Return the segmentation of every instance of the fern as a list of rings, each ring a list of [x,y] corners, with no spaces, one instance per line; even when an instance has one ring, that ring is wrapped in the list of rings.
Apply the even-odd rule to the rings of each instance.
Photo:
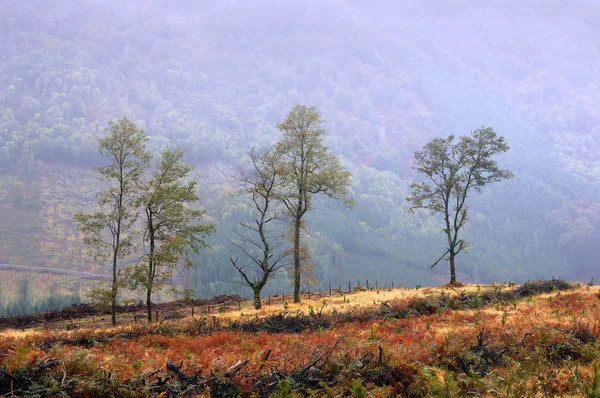
[[[600,373],[597,367],[594,366],[592,375],[585,381],[584,386],[584,396],[588,398],[600,398]]]
[[[271,395],[271,398],[292,398],[293,396],[290,391],[290,385],[288,381],[284,377],[278,384],[276,392]]]

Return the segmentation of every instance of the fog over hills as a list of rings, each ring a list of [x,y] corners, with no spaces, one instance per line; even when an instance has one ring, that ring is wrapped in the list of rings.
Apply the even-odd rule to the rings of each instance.
[[[127,115],[150,135],[152,151],[176,146],[186,150],[186,160],[195,165],[201,200],[218,232],[211,238],[212,249],[196,257],[197,270],[184,276],[188,284],[201,296],[240,291],[238,278],[228,261],[232,228],[250,213],[245,203],[232,194],[232,171],[246,165],[248,149],[272,144],[281,137],[276,125],[295,103],[315,104],[324,115],[328,146],[354,174],[351,195],[357,204],[352,211],[326,199],[316,199],[306,237],[321,287],[371,278],[405,285],[434,284],[447,279],[447,263],[428,269],[444,250],[441,219],[422,212],[408,213],[409,184],[420,178],[412,168],[413,153],[434,137],[467,134],[483,124],[505,137],[512,149],[497,160],[514,172],[516,178],[486,187],[482,194],[472,195],[465,238],[471,247],[457,258],[458,279],[475,282],[514,281],[556,276],[585,281],[596,274],[600,228],[600,8],[596,1],[433,1],[420,3],[387,1],[224,1],[201,4],[189,1],[6,1],[0,7],[0,263],[64,268],[102,273],[108,269],[87,259],[72,215],[93,205],[98,187],[93,168],[103,163],[96,144],[109,120]],[[0,270],[0,297],[16,298],[15,283],[30,277],[39,292],[77,290],[84,282],[58,276],[40,281],[36,274]],[[285,271],[266,288],[275,293],[290,290]]]

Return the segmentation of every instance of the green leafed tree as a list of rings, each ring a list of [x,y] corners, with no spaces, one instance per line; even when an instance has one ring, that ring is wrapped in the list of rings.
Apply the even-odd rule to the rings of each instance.
[[[407,199],[411,204],[410,210],[419,209],[429,210],[432,214],[442,213],[444,221],[444,232],[447,238],[447,247],[445,253],[430,267],[432,268],[443,260],[448,260],[450,271],[450,284],[456,284],[455,258],[466,246],[464,240],[460,238],[460,231],[468,219],[467,198],[472,191],[481,192],[485,185],[511,178],[514,174],[510,171],[501,169],[493,158],[496,155],[508,151],[509,147],[502,136],[498,136],[491,127],[480,127],[467,136],[460,137],[459,142],[454,142],[455,138],[452,134],[446,138],[437,138],[430,141],[419,151],[415,155],[413,168],[425,176],[425,180],[411,184],[412,193]]]
[[[128,280],[135,285],[141,284],[146,292],[147,315],[148,321],[152,322],[152,306],[151,299],[153,291],[160,290],[172,277],[173,273],[183,258],[186,266],[192,266],[188,256],[192,253],[198,253],[207,246],[205,238],[214,231],[214,225],[199,223],[206,212],[192,208],[200,201],[196,191],[197,182],[189,175],[194,166],[186,165],[182,160],[184,153],[180,149],[170,150],[162,151],[162,158],[150,179],[142,184],[140,202],[145,214],[145,227],[144,242],[148,244],[143,257],[144,261],[128,269]]]
[[[286,260],[290,253],[280,247],[278,236],[274,233],[277,229],[273,224],[277,219],[276,207],[277,203],[276,192],[286,175],[281,173],[277,155],[273,150],[258,150],[253,149],[249,153],[251,165],[249,170],[236,176],[241,188],[241,193],[250,197],[254,216],[252,221],[240,223],[241,231],[234,231],[237,237],[232,243],[235,248],[241,255],[242,259],[230,253],[230,261],[233,266],[240,274],[246,283],[253,291],[255,309],[261,309],[261,291],[272,274],[288,264]]]
[[[106,136],[98,140],[99,151],[108,161],[108,165],[97,167],[100,178],[108,187],[99,194],[100,211],[90,214],[80,213],[75,216],[79,230],[84,234],[84,243],[88,245],[89,251],[94,261],[105,260],[110,258],[112,266],[112,279],[110,289],[105,291],[97,290],[98,296],[108,298],[112,315],[112,325],[116,324],[116,312],[118,291],[121,284],[118,274],[119,261],[128,256],[133,248],[132,239],[135,234],[135,224],[138,217],[138,202],[140,190],[140,182],[145,170],[149,167],[150,155],[146,148],[148,138],[144,131],[137,128],[136,124],[124,116],[121,120],[110,121]]]
[[[292,107],[285,120],[276,125],[283,135],[282,140],[277,143],[275,148],[282,165],[282,172],[285,176],[284,182],[278,192],[279,198],[285,206],[290,219],[294,262],[293,270],[294,286],[294,302],[300,302],[300,292],[302,265],[307,261],[306,249],[301,246],[301,232],[303,228],[303,219],[305,215],[311,208],[311,199],[313,194],[322,194],[338,200],[343,200],[346,205],[352,207],[352,201],[347,198],[351,176],[350,172],[342,166],[337,156],[329,151],[323,142],[325,137],[325,131],[322,126],[323,122],[321,114],[316,107],[298,104]]]

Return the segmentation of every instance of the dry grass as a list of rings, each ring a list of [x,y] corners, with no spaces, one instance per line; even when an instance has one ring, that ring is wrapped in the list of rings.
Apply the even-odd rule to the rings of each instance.
[[[213,372],[221,382],[231,383],[243,397],[253,393],[270,394],[277,385],[279,374],[297,382],[292,388],[301,395],[324,396],[327,390],[309,381],[300,372],[321,355],[331,350],[326,362],[317,362],[314,376],[328,381],[333,395],[351,395],[352,380],[360,379],[372,396],[407,396],[409,387],[415,396],[438,396],[447,390],[451,396],[462,396],[470,391],[480,396],[581,396],[600,360],[600,304],[597,287],[581,286],[572,290],[542,294],[513,301],[503,301],[475,308],[442,309],[429,315],[410,314],[398,319],[380,315],[381,304],[386,301],[392,308],[405,306],[412,298],[437,299],[441,293],[456,296],[465,291],[474,292],[488,287],[467,286],[459,289],[434,288],[360,292],[330,297],[304,298],[301,304],[287,303],[287,313],[319,311],[325,301],[324,313],[333,320],[343,319],[334,326],[292,333],[243,332],[209,327],[212,318],[223,326],[247,318],[254,319],[282,313],[284,309],[280,301],[255,312],[249,301],[230,311],[198,314],[193,318],[186,313],[183,318],[150,325],[128,322],[124,316],[116,328],[97,325],[66,331],[66,325],[53,325],[53,330],[13,331],[0,337],[0,359],[5,370],[12,373],[45,357],[56,357],[65,364],[74,383],[94,383],[94,394],[126,386],[139,394],[165,378],[172,388],[182,388],[174,375],[165,370],[165,361],[172,361],[189,375],[200,369],[203,375]],[[238,360],[250,361],[231,382],[222,378],[223,372]],[[394,384],[386,384],[384,375],[398,371]],[[101,379],[108,371],[113,375],[111,381]],[[267,362],[263,360],[268,349],[271,353]],[[144,385],[139,384],[140,377],[148,379]],[[197,330],[198,320],[203,320],[202,328]],[[347,318],[348,311],[356,316]]]
[[[490,285],[481,285],[469,284],[459,288],[449,288],[445,286],[426,288],[405,288],[383,289],[345,293],[333,292],[331,296],[326,292],[320,295],[315,293],[303,294],[301,303],[292,303],[292,295],[285,295],[285,302],[282,296],[263,298],[263,307],[259,310],[255,309],[251,300],[234,305],[212,306],[209,311],[207,307],[195,307],[195,318],[202,317],[216,318],[221,322],[231,322],[245,318],[249,319],[262,318],[286,312],[290,314],[317,312],[321,311],[326,314],[334,312],[344,312],[354,310],[371,310],[379,308],[381,304],[407,300],[417,297],[422,298],[435,297],[443,293],[447,294],[451,297],[463,293],[480,291],[490,288]],[[0,336],[15,337],[25,337],[37,334],[44,334],[49,330],[67,332],[74,329],[91,333],[105,332],[116,333],[123,327],[128,328],[132,325],[145,323],[145,311],[126,314],[119,314],[118,325],[114,328],[110,323],[110,315],[105,315],[81,318],[73,321],[47,323],[38,327],[19,330],[1,330]],[[534,313],[541,317],[539,321],[548,321],[556,317],[556,314],[551,314],[546,311],[539,311],[540,302],[545,302],[557,293],[545,293],[520,301],[518,312],[510,304],[506,303],[501,306],[489,306],[480,310],[465,310],[466,315],[478,312],[492,316],[501,316],[506,312],[509,316],[519,312]],[[173,313],[159,313],[160,320],[167,319],[167,323],[175,318],[175,322],[192,322],[191,308],[182,308]],[[600,286],[588,287],[580,284],[573,292],[592,294],[600,292]],[[440,330],[447,330],[450,326],[443,326]]]
[[[307,314],[312,310],[317,312],[321,310],[326,313],[333,311],[341,312],[350,310],[376,308],[385,302],[436,295],[443,291],[451,295],[473,291],[486,286],[466,285],[464,287],[449,289],[445,287],[425,288],[416,289],[402,288],[372,289],[368,291],[356,291],[348,293],[333,291],[331,297],[328,292],[320,294],[314,292],[310,294],[303,293],[301,303],[293,303],[293,296],[289,295],[272,297],[263,298],[263,307],[259,310],[255,309],[250,299],[237,305],[214,305],[210,307],[195,307],[195,315],[215,317],[223,322],[238,320],[243,317],[262,318],[285,312],[292,314],[302,311]],[[0,335],[19,337],[30,336],[37,333],[45,333],[47,329],[64,331],[75,327],[93,332],[99,332],[108,328],[112,330],[110,314],[80,318],[74,321],[61,321],[43,324],[37,327],[18,330],[0,330]],[[127,326],[144,320],[145,311],[118,315],[118,324]],[[191,316],[191,308],[177,309],[177,315],[172,312],[159,313],[159,319],[170,318],[174,317],[189,321]]]

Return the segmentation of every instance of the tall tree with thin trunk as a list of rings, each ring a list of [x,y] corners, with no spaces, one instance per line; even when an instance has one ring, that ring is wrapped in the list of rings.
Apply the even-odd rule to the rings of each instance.
[[[338,200],[343,200],[347,206],[352,207],[352,201],[346,198],[350,182],[351,174],[341,164],[336,155],[332,154],[324,144],[325,131],[322,126],[323,122],[321,114],[315,106],[298,105],[293,106],[285,120],[277,125],[284,137],[276,145],[276,150],[282,163],[282,171],[285,175],[285,182],[280,189],[278,194],[279,198],[286,207],[291,223],[294,264],[293,272],[294,284],[294,302],[300,302],[300,292],[302,264],[306,259],[301,243],[301,232],[303,225],[303,217],[311,208],[311,201],[312,195],[321,193]]]
[[[140,204],[144,211],[146,224],[144,240],[148,245],[147,252],[143,256],[144,261],[127,269],[127,279],[134,286],[141,284],[146,292],[147,319],[152,322],[152,292],[163,288],[165,283],[169,281],[183,258],[186,266],[192,265],[188,256],[192,253],[197,253],[208,246],[205,241],[206,237],[214,231],[214,225],[199,223],[206,212],[192,208],[199,200],[196,191],[197,182],[188,175],[193,170],[193,166],[187,165],[182,160],[184,152],[178,149],[162,151],[162,158],[150,179],[142,184],[142,193],[140,197]]]
[[[272,223],[277,220],[276,207],[277,202],[276,193],[279,185],[283,183],[285,175],[280,172],[280,164],[275,152],[269,149],[261,150],[252,149],[249,153],[251,166],[248,172],[238,174],[236,178],[241,186],[241,193],[251,198],[254,217],[252,222],[248,223],[244,222],[239,223],[243,232],[234,231],[238,238],[231,242],[241,254],[243,259],[233,256],[233,252],[230,253],[230,261],[233,266],[240,274],[246,283],[253,291],[255,309],[261,309],[261,292],[272,274],[288,264],[286,260],[290,253],[279,246],[277,236],[272,231],[277,229],[272,227]]]
[[[120,282],[118,275],[118,262],[131,253],[134,228],[138,215],[136,203],[138,198],[140,178],[149,165],[150,155],[146,148],[147,137],[143,130],[138,129],[135,123],[124,117],[122,119],[109,122],[109,127],[106,136],[98,140],[99,152],[109,160],[109,164],[97,168],[101,178],[109,187],[99,194],[100,211],[92,214],[79,213],[75,217],[78,223],[78,228],[84,235],[84,241],[89,247],[91,255],[94,261],[110,258],[112,265],[112,278],[110,290],[100,293],[110,301],[112,325],[116,325],[116,318],[117,298]]]
[[[407,199],[411,204],[410,210],[419,209],[429,210],[432,214],[441,213],[444,219],[444,230],[448,245],[445,252],[431,267],[432,268],[443,260],[448,260],[450,271],[450,284],[456,284],[455,258],[466,246],[465,241],[459,238],[459,232],[468,220],[468,208],[466,201],[471,191],[480,192],[485,185],[511,178],[513,175],[512,171],[500,169],[493,156],[508,151],[509,147],[502,136],[498,136],[491,127],[480,127],[467,136],[460,137],[458,142],[454,143],[455,136],[451,135],[447,138],[436,138],[427,143],[422,150],[415,153],[414,168],[426,177],[425,181],[411,184],[412,194]]]

